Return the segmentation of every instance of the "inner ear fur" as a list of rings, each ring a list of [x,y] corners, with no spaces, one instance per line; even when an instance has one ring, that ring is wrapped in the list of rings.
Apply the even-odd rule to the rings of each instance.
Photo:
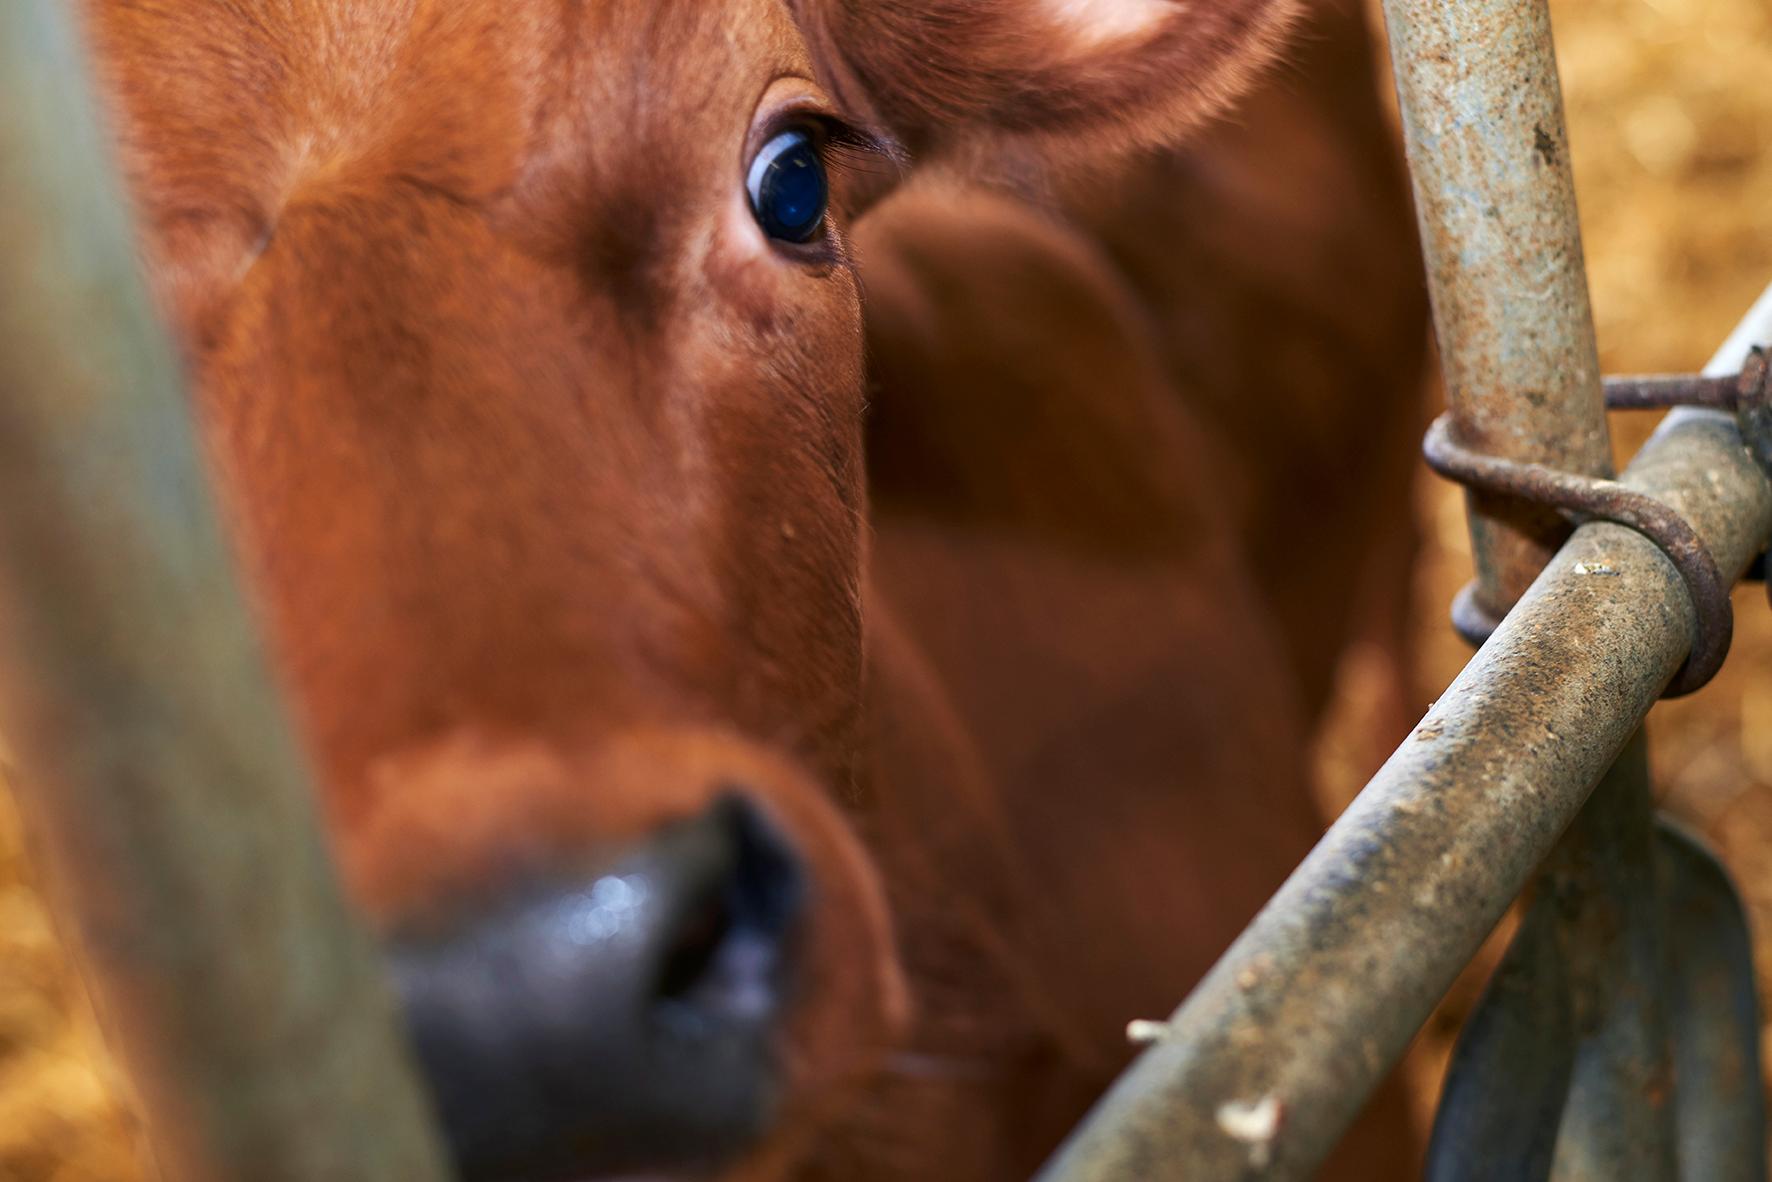
[[[1092,150],[1125,149],[1172,142],[1225,106],[1276,56],[1298,10],[1299,0],[789,0],[820,65],[821,79],[845,109],[892,133],[917,157],[937,156],[990,141],[1019,140],[1050,156],[1085,141]]]

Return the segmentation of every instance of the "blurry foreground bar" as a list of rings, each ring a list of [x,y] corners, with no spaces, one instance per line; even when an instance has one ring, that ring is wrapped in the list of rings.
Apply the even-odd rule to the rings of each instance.
[[[137,273],[135,249],[66,2],[10,0],[0,6],[0,727],[17,757],[15,790],[66,925],[77,938],[101,1014],[139,1092],[162,1175],[170,1182],[429,1182],[445,1175],[386,995],[375,953],[346,910],[319,836],[309,777],[271,685],[202,474],[173,355]]]

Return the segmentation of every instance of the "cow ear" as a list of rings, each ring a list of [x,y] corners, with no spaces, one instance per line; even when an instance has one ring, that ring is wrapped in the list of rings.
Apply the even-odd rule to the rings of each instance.
[[[918,156],[938,155],[1005,138],[1060,150],[1082,145],[1121,148],[1170,142],[1228,103],[1274,55],[1294,15],[1298,0],[790,0],[830,90],[846,109],[892,133]]]

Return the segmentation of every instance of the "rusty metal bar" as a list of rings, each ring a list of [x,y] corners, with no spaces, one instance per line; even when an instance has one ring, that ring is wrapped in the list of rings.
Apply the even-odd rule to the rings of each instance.
[[[129,223],[97,119],[77,36],[62,0],[14,0],[0,7],[0,445],[0,721],[17,758],[16,793],[53,891],[79,945],[104,1021],[138,1088],[163,1176],[181,1182],[407,1180],[441,1179],[445,1172],[385,994],[377,957],[344,908],[318,833],[308,777],[264,665],[204,480],[173,356],[137,274]]]
[[[1711,377],[1690,374],[1670,375],[1657,374],[1608,377],[1603,381],[1607,408],[1615,410],[1640,410],[1667,409],[1678,406],[1706,406],[1716,409],[1733,410],[1737,403],[1737,380],[1735,376]]]
[[[1453,436],[1447,415],[1432,424],[1424,441],[1424,455],[1433,470],[1470,488],[1524,499],[1567,513],[1579,520],[1603,520],[1625,525],[1653,540],[1682,574],[1700,621],[1688,660],[1665,695],[1671,697],[1694,692],[1709,682],[1725,661],[1733,635],[1733,614],[1729,587],[1703,542],[1678,513],[1662,503],[1610,480],[1560,471],[1536,464],[1502,460],[1466,449]],[[1494,629],[1487,624],[1483,637]]]
[[[1548,0],[1385,0],[1396,80],[1434,308],[1452,432],[1471,451],[1580,478],[1611,475],[1610,444]],[[1533,911],[1550,908],[1558,923],[1557,953],[1571,992],[1579,1041],[1549,1176],[1560,1180],[1671,1178],[1675,1172],[1667,1040],[1660,989],[1629,984],[1660,981],[1661,933],[1651,880],[1652,836],[1646,746],[1640,734],[1623,751],[1552,856]],[[1474,619],[1498,621],[1542,568],[1565,528],[1545,503],[1472,488],[1467,495],[1476,579],[1454,621],[1469,636]],[[1683,694],[1707,682],[1726,654],[1732,622],[1726,588],[1702,542],[1653,500],[1639,500],[1637,511],[1595,514],[1646,532],[1680,568],[1699,618],[1686,663],[1672,688]],[[1629,493],[1594,483],[1596,503],[1624,500]],[[1645,529],[1645,516],[1673,529]]]
[[[1646,760],[1622,758],[1564,838],[1492,985],[1461,1035],[1437,1114],[1427,1176],[1433,1182],[1486,1179],[1532,1182],[1549,1178],[1621,1179],[1674,1173],[1674,1144],[1667,1120],[1633,1113],[1641,1105],[1664,1105],[1673,1095],[1658,985],[1663,980],[1662,929],[1649,821]],[[1600,807],[1600,792],[1611,793],[1610,807]]]
[[[1559,954],[1565,965],[1579,1041],[1569,1094],[1563,1111],[1550,1178],[1560,1182],[1619,1182],[1677,1178],[1672,1069],[1664,993],[1665,937],[1655,875],[1655,840],[1646,738],[1640,730],[1599,786],[1551,858],[1531,906],[1550,910],[1559,923]]]
[[[1423,1176],[1426,1182],[1538,1182],[1549,1175],[1575,1062],[1577,1041],[1568,979],[1558,943],[1559,918],[1550,907],[1529,909],[1503,960],[1464,1027],[1451,1061],[1434,1124]]]
[[[1685,659],[1696,620],[1683,581],[1657,546],[1624,526],[1595,522],[1579,529],[1441,699],[1171,1019],[1168,1038],[1137,1060],[1045,1168],[1045,1179],[1230,1179],[1261,1163],[1264,1179],[1308,1178],[1572,820]],[[1669,416],[1623,476],[1624,484],[1667,501],[1693,525],[1728,579],[1738,577],[1772,534],[1772,486],[1744,448],[1733,422],[1714,411],[1679,411]],[[1240,1118],[1250,1112],[1274,1114],[1266,1124]]]
[[[1479,452],[1587,475],[1610,476],[1611,461],[1556,65],[1545,0],[1385,0],[1386,17],[1453,425],[1461,442]],[[1477,493],[1470,498],[1470,523],[1477,571],[1476,606],[1497,618],[1519,597],[1568,531],[1556,514],[1516,501]]]
[[[1674,1107],[1681,1178],[1718,1182],[1762,1182],[1768,1175],[1765,1092],[1761,1068],[1759,1004],[1747,915],[1726,870],[1697,839],[1663,818],[1658,830],[1658,869],[1669,944],[1667,999],[1674,1058]],[[1752,347],[1772,340],[1772,290],[1770,286],[1737,330],[1706,366],[1705,374],[1722,380],[1740,369]]]

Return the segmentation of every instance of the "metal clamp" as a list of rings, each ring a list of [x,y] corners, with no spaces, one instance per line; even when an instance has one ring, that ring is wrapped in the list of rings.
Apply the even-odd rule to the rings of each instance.
[[[1705,407],[1734,413],[1745,445],[1763,470],[1772,478],[1772,383],[1769,379],[1768,354],[1762,346],[1752,347],[1739,374],[1720,377],[1689,375],[1651,375],[1605,379],[1606,408],[1621,410],[1669,409],[1682,406]]]
[[[1449,416],[1443,415],[1431,425],[1422,448],[1428,464],[1436,473],[1467,487],[1557,509],[1576,521],[1603,520],[1626,526],[1647,537],[1665,553],[1686,584],[1697,618],[1697,632],[1688,658],[1665,691],[1668,698],[1690,694],[1709,682],[1724,662],[1733,636],[1733,613],[1727,584],[1705,544],[1688,522],[1669,505],[1614,481],[1566,472],[1539,464],[1512,461],[1471,450],[1456,439]],[[1607,409],[1661,409],[1697,405],[1734,412],[1745,444],[1763,470],[1772,478],[1772,373],[1765,350],[1755,346],[1738,375],[1726,377],[1674,375],[1606,379],[1605,389]],[[1500,623],[1478,602],[1474,581],[1459,592],[1452,607],[1453,626],[1471,644],[1481,645]]]
[[[1769,376],[1768,356],[1763,348],[1756,346],[1750,352],[1735,386],[1736,399],[1734,409],[1743,440],[1763,471],[1772,479],[1772,381]]]
[[[1467,487],[1551,507],[1581,520],[1603,520],[1626,526],[1645,536],[1665,553],[1686,584],[1699,622],[1690,655],[1667,689],[1669,698],[1691,693],[1708,682],[1723,663],[1733,635],[1733,616],[1728,587],[1707,547],[1691,525],[1670,506],[1612,480],[1583,476],[1538,464],[1517,462],[1473,451],[1455,440],[1449,416],[1443,414],[1430,426],[1423,448],[1428,465],[1437,473]],[[1463,636],[1480,644],[1496,626],[1476,601],[1472,584],[1461,591],[1454,605],[1454,623]]]

